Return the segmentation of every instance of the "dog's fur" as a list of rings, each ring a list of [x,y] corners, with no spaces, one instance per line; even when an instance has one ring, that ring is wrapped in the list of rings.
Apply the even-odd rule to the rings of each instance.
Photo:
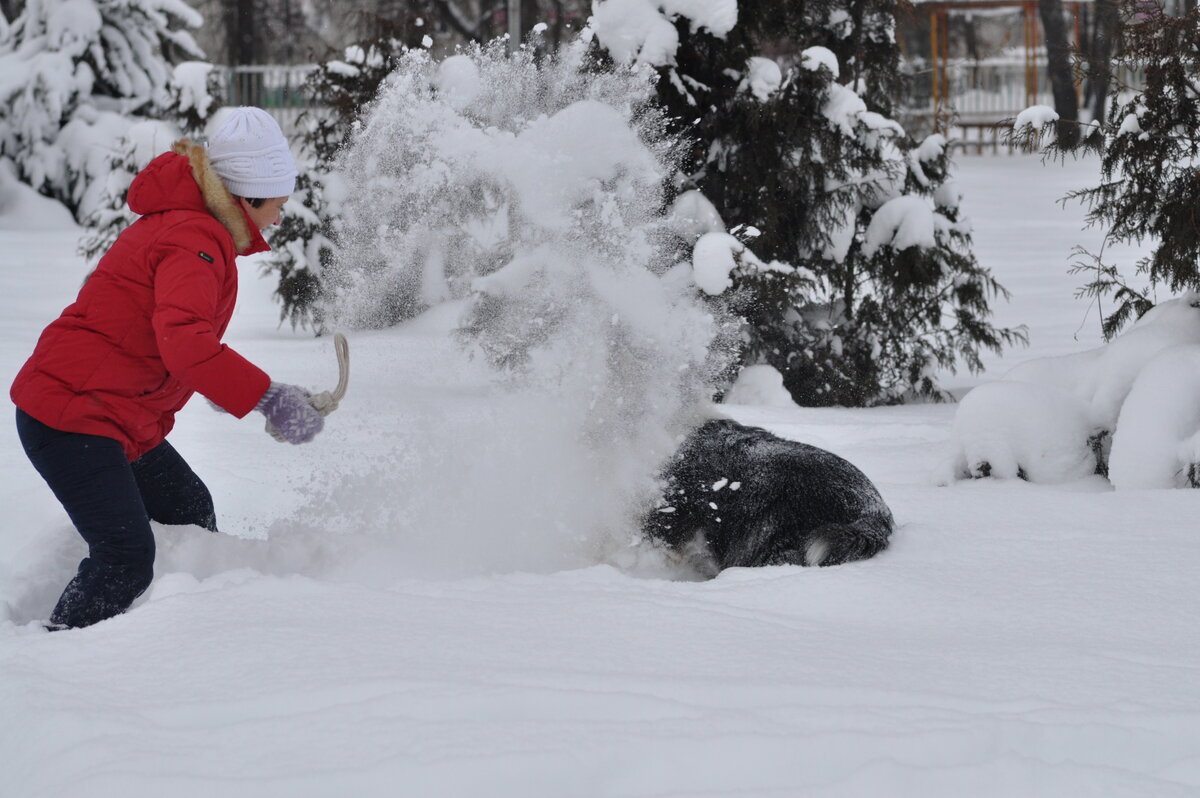
[[[664,470],[663,502],[643,519],[646,533],[693,561],[698,551],[708,562],[698,566],[711,574],[728,567],[786,564],[833,565],[868,558],[885,548],[894,525],[891,512],[873,483],[855,466],[830,452],[799,442],[782,439],[761,428],[743,426],[729,419],[714,419],[693,430]]]

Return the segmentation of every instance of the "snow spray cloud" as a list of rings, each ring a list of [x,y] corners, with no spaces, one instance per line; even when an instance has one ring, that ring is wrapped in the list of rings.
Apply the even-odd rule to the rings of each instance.
[[[637,516],[655,499],[657,470],[702,413],[715,378],[729,362],[731,324],[705,306],[679,266],[662,205],[662,180],[673,173],[679,142],[667,136],[663,117],[651,106],[652,74],[632,69],[607,72],[585,69],[583,43],[539,62],[526,49],[509,55],[498,42],[437,62],[423,51],[410,51],[391,75],[338,165],[348,184],[342,249],[330,279],[337,293],[330,315],[345,327],[386,327],[440,303],[459,301],[464,311],[457,334],[466,353],[491,367],[492,385],[475,416],[403,430],[388,473],[361,474],[353,479],[382,501],[373,518],[356,520],[359,529],[375,528],[410,568],[437,572],[457,564],[468,571],[553,570],[603,561],[622,563],[638,545]]]

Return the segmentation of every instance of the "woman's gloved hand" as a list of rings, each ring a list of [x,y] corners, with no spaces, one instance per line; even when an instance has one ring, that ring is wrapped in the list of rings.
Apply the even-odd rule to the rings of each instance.
[[[268,423],[268,432],[273,427],[283,439],[292,444],[308,443],[323,429],[324,418],[309,402],[310,392],[295,385],[272,382],[255,409],[263,413]]]

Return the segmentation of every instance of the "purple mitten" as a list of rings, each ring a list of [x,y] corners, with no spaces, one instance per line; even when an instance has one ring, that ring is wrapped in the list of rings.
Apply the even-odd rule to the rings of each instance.
[[[255,409],[263,413],[269,424],[277,430],[287,442],[294,444],[310,442],[323,427],[324,420],[320,413],[309,403],[310,392],[297,386],[272,382]]]

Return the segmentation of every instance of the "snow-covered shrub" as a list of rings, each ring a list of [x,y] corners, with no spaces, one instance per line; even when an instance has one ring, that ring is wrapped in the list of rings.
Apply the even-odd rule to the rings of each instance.
[[[649,103],[645,79],[632,70],[613,74],[583,71],[578,54],[565,53],[537,64],[527,50],[508,56],[501,41],[438,63],[423,50],[404,53],[349,151],[336,165],[348,179],[344,241],[327,279],[336,288],[338,317],[361,325],[384,326],[412,316],[434,304],[470,295],[476,279],[507,265],[509,273],[543,268],[547,244],[557,247],[586,243],[594,256],[632,257],[638,267],[666,270],[654,238],[663,227],[660,183],[667,172],[672,142],[655,132],[661,118]]]
[[[203,19],[182,0],[29,0],[0,40],[0,155],[15,162],[20,178],[42,193],[62,201],[81,221],[99,206],[113,144],[127,132],[129,115],[160,116],[170,106],[171,60],[181,57],[201,58],[203,54],[183,27],[198,27]]]
[[[1109,478],[1117,489],[1189,487],[1198,487],[1196,470],[1200,462],[1200,451],[1195,447],[1200,440],[1200,343],[1167,348],[1149,361],[1139,373],[1121,408],[1109,460]]]
[[[952,477],[1019,475],[1032,481],[1061,482],[1088,473],[1087,463],[1099,473],[1108,473],[1115,487],[1164,486],[1170,481],[1164,472],[1186,472],[1193,454],[1179,448],[1197,432],[1200,395],[1192,386],[1200,379],[1189,356],[1200,343],[1200,295],[1192,293],[1156,306],[1118,338],[1098,348],[1069,355],[1035,359],[1012,368],[1000,381],[979,386],[964,396],[956,412],[951,448]]]
[[[744,361],[771,364],[783,373],[788,390],[801,404],[868,404],[893,401],[910,394],[939,395],[932,372],[962,365],[979,368],[979,352],[1019,340],[1019,332],[995,328],[988,321],[990,300],[1004,291],[970,253],[970,225],[961,215],[944,139],[936,135],[917,145],[889,115],[899,90],[898,51],[893,33],[896,4],[890,0],[853,4],[832,0],[801,4],[778,0],[757,3],[600,0],[588,28],[598,47],[618,64],[639,63],[655,67],[660,75],[657,96],[681,135],[695,139],[677,183],[681,191],[702,192],[734,234],[776,268],[734,273],[729,297],[746,319]],[[761,47],[782,37],[803,49],[798,59],[783,63],[764,58]]]
[[[1200,294],[1190,293],[1154,307],[1125,332],[1107,344],[1084,352],[1063,356],[1035,359],[1016,366],[1002,377],[1006,380],[1019,380],[1058,385],[1072,392],[1086,404],[1089,424],[1099,430],[1113,432],[1117,426],[1121,408],[1141,370],[1162,350],[1181,344],[1200,343]]]

